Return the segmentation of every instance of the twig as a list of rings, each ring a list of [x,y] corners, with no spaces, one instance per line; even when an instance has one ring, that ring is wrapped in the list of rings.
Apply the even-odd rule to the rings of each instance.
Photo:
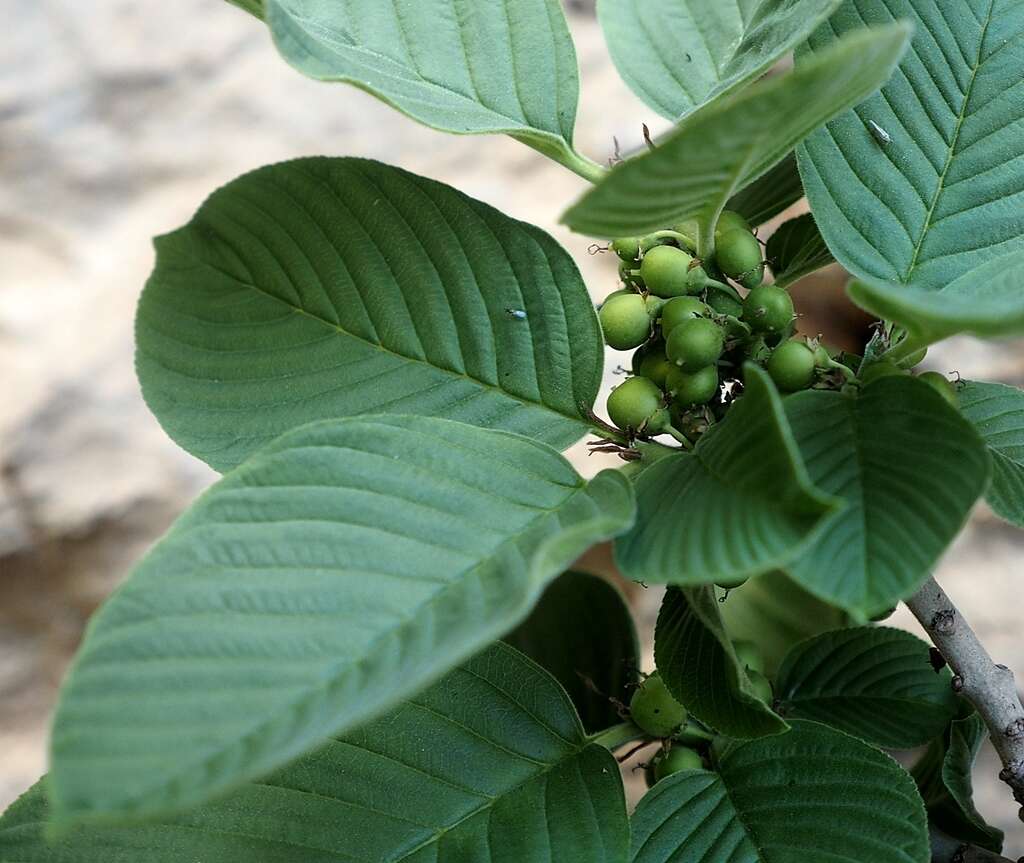
[[[979,847],[961,842],[951,837],[934,827],[929,828],[932,859],[932,863],[1015,863],[1010,859]]]
[[[993,661],[964,617],[933,578],[929,578],[918,592],[905,603],[925,629],[956,675],[953,681],[954,689],[973,705],[987,726],[992,743],[1004,767],[999,776],[1012,790],[1016,801],[1024,807],[1024,709],[1014,681],[1014,675],[1008,668]],[[1024,821],[1024,808],[1018,810],[1018,816]]]

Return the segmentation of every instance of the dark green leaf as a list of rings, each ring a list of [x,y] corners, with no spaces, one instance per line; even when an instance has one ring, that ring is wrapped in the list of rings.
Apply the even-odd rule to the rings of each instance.
[[[639,234],[689,219],[698,221],[706,249],[721,209],[733,194],[780,162],[810,132],[877,89],[887,79],[908,42],[908,28],[901,24],[850,34],[829,51],[805,63],[793,71],[752,86],[727,98],[710,103],[691,115],[650,152],[622,163],[566,213],[563,220],[576,231],[603,237]]]
[[[924,744],[943,731],[956,714],[957,705],[948,668],[936,673],[929,661],[929,645],[907,632],[884,627],[859,627],[828,632],[797,645],[787,657],[779,673],[776,691],[780,712],[787,716],[814,720],[830,725],[883,748],[908,749]]]
[[[752,576],[778,567],[798,553],[836,510],[837,502],[818,491],[809,480],[787,424],[780,400],[765,373],[750,365],[745,372],[747,389],[721,426],[702,438],[693,453],[660,458],[636,478],[638,517],[633,529],[615,542],[617,564],[628,577],[641,582],[695,585]]]
[[[630,686],[635,682],[640,663],[638,638],[630,612],[617,589],[603,579],[589,574],[569,571],[549,585],[528,618],[504,639],[553,674],[570,695],[588,732],[595,733],[621,721],[613,699],[621,703],[628,702]]]
[[[886,281],[896,303],[901,295],[900,283],[910,283],[925,292],[935,291],[986,261],[1024,247],[1020,208],[1024,200],[1024,138],[1019,131],[1024,118],[1024,78],[1018,73],[1024,60],[1024,5],[1000,0],[962,0],[954,3],[931,0],[850,0],[809,40],[810,53],[798,58],[798,66],[831,49],[834,42],[869,25],[905,18],[914,24],[913,41],[897,72],[880,92],[835,119],[801,145],[799,156],[805,187],[823,234],[840,263],[859,277]]]
[[[689,589],[670,588],[666,593],[658,618],[655,635],[655,662],[663,680],[674,696],[696,717],[708,726],[730,737],[749,738],[781,733],[788,728],[787,724],[756,696],[744,671],[740,668],[730,640],[723,626],[713,588],[705,587]]]
[[[548,862],[553,859],[608,863],[626,863],[628,828],[618,767],[606,749],[588,742],[565,694],[552,678],[509,647],[496,644],[437,683],[359,730],[334,740],[260,782],[249,783],[227,798],[203,806],[175,819],[133,827],[89,827],[71,830],[52,844],[45,835],[54,820],[41,782],[14,804],[0,820],[0,860],[24,863],[194,863],[383,863]]]
[[[833,258],[819,232],[812,215],[808,213],[783,223],[769,239],[766,251],[767,259],[775,274],[775,284],[781,287],[786,287],[807,275],[834,262]]]
[[[724,208],[738,212],[745,217],[753,227],[763,224],[783,211],[803,197],[803,189],[797,166],[795,153],[791,152],[783,160],[732,196]]]
[[[327,736],[354,727],[427,684],[522,621],[547,583],[590,545],[629,526],[633,507],[628,482],[612,470],[587,483],[552,449],[528,439],[434,418],[388,416],[318,422],[285,435],[212,487],[175,525],[94,619],[62,693],[53,733],[50,790],[60,822],[148,816],[185,809],[288,762]]]
[[[137,368],[147,403],[174,440],[219,470],[229,469],[279,434],[312,420],[379,412],[434,415],[514,431],[562,448],[586,433],[579,406],[592,404],[600,382],[604,348],[592,302],[572,260],[550,237],[446,186],[376,162],[354,159],[310,158],[275,165],[247,174],[211,195],[187,226],[157,240],[157,264],[140,302],[137,323]]]
[[[625,81],[644,102],[667,119],[678,120],[713,98],[752,81],[806,39],[838,6],[841,0],[743,0],[737,3],[723,3],[719,0],[599,0],[598,13],[613,60]]]
[[[1024,394],[1019,389],[1001,384],[968,381],[959,387],[960,407],[964,416],[974,424],[988,448],[992,463],[992,481],[986,493],[986,500],[998,515],[1019,527],[1024,527]]]
[[[883,612],[914,592],[958,533],[988,481],[989,461],[984,445],[974,428],[928,385],[909,376],[886,377],[864,388],[858,397],[836,392],[806,391],[785,399],[786,413],[812,481],[828,493],[841,497],[848,505],[788,567],[788,574],[817,596],[865,618]]]
[[[816,723],[797,720],[787,734],[751,741],[729,750],[716,773],[687,770],[659,782],[641,801],[632,820],[632,863],[824,863],[926,863],[930,859],[924,809],[911,777],[888,756],[854,738]]]

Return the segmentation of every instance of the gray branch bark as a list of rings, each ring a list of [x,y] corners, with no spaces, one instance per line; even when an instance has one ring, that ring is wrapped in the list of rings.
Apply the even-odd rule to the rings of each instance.
[[[1003,856],[972,845],[959,842],[933,827],[930,832],[932,863],[1015,863],[1011,860]]]
[[[983,646],[967,621],[933,578],[929,578],[916,595],[906,601],[908,607],[927,632],[955,675],[953,682],[954,689],[970,701],[984,721],[989,731],[991,740],[1003,764],[999,777],[1012,789],[1015,800],[1024,807],[1024,708],[1014,681],[1014,675],[1006,666],[995,663]],[[1024,821],[1024,808],[1017,812]]]

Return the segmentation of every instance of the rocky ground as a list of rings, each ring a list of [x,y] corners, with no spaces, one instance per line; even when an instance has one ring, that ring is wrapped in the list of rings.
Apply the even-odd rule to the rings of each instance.
[[[0,753],[0,809],[45,770],[45,727],[57,685],[88,616],[149,544],[213,477],[166,438],[142,404],[132,369],[132,315],[136,298],[152,263],[150,237],[182,224],[213,188],[262,163],[321,153],[374,157],[441,180],[551,231],[576,255],[597,298],[613,287],[612,262],[587,254],[588,241],[557,228],[557,216],[582,188],[582,181],[513,141],[493,138],[454,138],[420,128],[356,89],[309,82],[282,64],[259,23],[218,0],[181,0],[169,5],[136,0],[92,0],[87,14],[72,0],[13,0],[0,67],[0,420]],[[943,564],[939,575],[999,657],[1024,670],[1016,590],[1024,539],[981,511]],[[659,123],[619,83],[584,2],[572,22],[578,41],[584,90],[578,138],[582,150],[601,160],[611,155],[615,135],[625,150],[640,144],[640,122]],[[986,347],[965,340],[932,354],[940,369],[955,365],[965,374],[1024,384],[1024,355],[1019,346]],[[1024,853],[1024,832],[996,781],[990,757],[979,770],[982,807],[1012,833],[1015,853]],[[649,618],[657,598],[641,594],[637,612]],[[577,448],[573,457],[589,472],[598,466]]]

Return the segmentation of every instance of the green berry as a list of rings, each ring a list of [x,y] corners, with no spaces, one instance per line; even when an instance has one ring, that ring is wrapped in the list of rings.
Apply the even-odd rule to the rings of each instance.
[[[630,701],[630,713],[632,721],[643,731],[653,737],[664,738],[670,736],[687,721],[687,713],[686,708],[672,697],[658,672],[654,672],[637,687]]]
[[[668,411],[665,406],[663,393],[652,381],[644,377],[632,377],[625,381],[612,391],[607,400],[607,411],[613,423],[620,429],[644,432],[648,434],[656,434],[668,425]]]
[[[747,675],[752,685],[753,692],[758,699],[770,705],[773,700],[773,690],[770,681],[760,672],[752,669],[747,671]]]
[[[667,389],[667,377],[669,373],[677,368],[666,357],[663,350],[659,352],[651,350],[645,351],[643,356],[638,359],[637,355],[644,349],[640,348],[634,356],[633,363],[633,371],[635,375],[639,375],[652,381],[662,390]]]
[[[659,781],[670,775],[686,770],[704,770],[703,759],[696,751],[688,747],[675,745],[667,754],[655,762],[654,771],[655,780]]]
[[[740,318],[743,312],[743,307],[742,303],[720,290],[710,290],[708,293],[707,304],[711,309],[719,314]]]
[[[666,340],[666,352],[669,359],[681,367],[684,371],[695,372],[717,362],[724,349],[724,335],[721,328],[712,320],[700,318],[685,321],[673,328]]]
[[[711,313],[708,306],[696,297],[686,296],[672,298],[666,302],[661,311],[661,327],[663,336],[667,337],[671,330],[684,321],[703,316],[707,316]]]
[[[630,293],[609,297],[598,312],[606,343],[615,350],[627,350],[638,347],[649,338],[651,329],[651,320],[645,298],[638,294]]]
[[[905,375],[907,373],[890,360],[879,360],[867,366],[860,376],[861,383],[865,386],[873,382],[886,377]]]
[[[636,237],[626,237],[613,240],[611,244],[611,248],[620,259],[626,262],[633,262],[639,260],[640,256],[640,238]]]
[[[715,584],[722,589],[729,590],[739,588],[749,580],[749,576],[737,576],[739,577],[727,578],[723,578],[716,580]]]
[[[794,317],[794,306],[791,298],[785,290],[774,285],[761,285],[752,289],[743,302],[743,320],[757,332],[780,333],[787,331]]]
[[[756,237],[747,230],[731,230],[721,234],[716,241],[715,258],[719,267],[727,276],[748,288],[754,288],[762,283],[764,276],[764,263],[762,249]]]
[[[731,210],[723,210],[720,214],[715,230],[716,243],[718,238],[733,230],[741,230],[752,234],[752,228],[748,221],[739,213]]]
[[[920,375],[918,379],[926,383],[934,389],[954,408],[959,408],[959,397],[955,385],[939,372],[933,371],[928,371]]]
[[[760,651],[755,643],[747,640],[738,640],[732,642],[734,650],[740,665],[745,668],[763,674],[764,670],[764,661]]]
[[[711,365],[692,373],[684,371],[677,366],[670,364],[670,370],[667,375],[665,387],[671,395],[674,403],[682,407],[689,407],[705,404],[711,401],[717,393],[719,388],[719,378],[717,366]]]
[[[794,392],[808,388],[813,381],[816,369],[815,352],[802,341],[793,340],[784,342],[773,351],[767,363],[767,371],[779,390],[783,392]]]
[[[688,253],[677,247],[668,245],[660,245],[652,248],[646,252],[641,263],[640,274],[648,290],[656,296],[667,298],[682,296],[694,293],[689,286],[688,275],[692,258]]]

